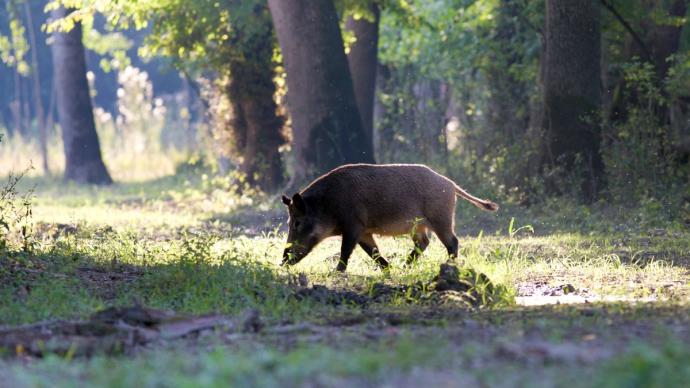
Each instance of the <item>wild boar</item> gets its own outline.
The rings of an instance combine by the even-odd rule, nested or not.
[[[339,167],[316,179],[303,190],[289,198],[283,194],[282,199],[289,212],[289,228],[287,242],[281,265],[292,265],[298,263],[319,243],[328,237],[342,235],[340,259],[336,271],[346,271],[349,257],[357,244],[383,269],[388,268],[389,262],[380,254],[373,235],[392,236],[410,234],[415,246],[408,256],[407,262],[412,263],[429,245],[429,232],[433,231],[444,245],[451,256],[457,256],[458,240],[454,232],[454,213],[457,195],[483,210],[496,212],[498,205],[493,202],[475,197],[457,185],[453,181],[424,165],[412,164],[352,164]]]

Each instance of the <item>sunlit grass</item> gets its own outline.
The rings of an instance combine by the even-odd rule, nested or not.
[[[324,241],[298,265],[288,268],[278,267],[286,238],[279,218],[272,229],[261,234],[245,235],[236,231],[256,221],[239,215],[230,222],[221,220],[209,221],[221,214],[232,214],[240,205],[283,216],[283,229],[286,215],[283,207],[267,198],[242,197],[221,188],[228,183],[200,175],[164,177],[148,183],[133,183],[104,187],[85,187],[38,179],[28,183],[37,186],[34,220],[39,223],[76,225],[80,229],[111,227],[116,234],[137,236],[130,249],[137,250],[137,244],[148,244],[146,249],[170,252],[185,238],[185,233],[212,237],[210,256],[198,259],[209,265],[218,265],[220,258],[231,252],[233,256],[265,266],[278,274],[305,273],[312,282],[341,287],[355,287],[362,290],[374,283],[407,284],[431,279],[438,271],[439,265],[448,260],[445,249],[435,236],[426,251],[412,267],[404,264],[413,244],[407,236],[377,238],[381,252],[391,263],[390,271],[382,272],[360,248],[355,249],[345,276],[334,272],[341,241],[337,236]],[[517,229],[522,225],[510,220],[495,231],[477,229],[477,233],[460,235],[460,256],[457,262],[485,274],[494,282],[516,290],[522,283],[541,282],[554,287],[569,285],[599,297],[606,296],[688,298],[687,268],[673,261],[687,260],[690,250],[687,233],[673,232],[654,238],[638,234],[603,233],[585,235],[574,232],[559,232],[532,235],[530,228]],[[112,252],[102,260],[107,263],[114,256],[120,260],[129,255],[118,247],[121,241],[116,239],[82,253],[96,259],[102,251]],[[177,256],[165,253],[147,257],[146,265],[162,264],[177,260]],[[123,260],[126,264],[143,265],[135,260]],[[155,236],[165,236],[165,242]]]
[[[106,205],[96,206],[64,207],[53,205],[39,205],[34,208],[35,217],[46,223],[69,224],[80,224],[87,223],[97,225],[108,225],[118,229],[137,228],[178,228],[195,225],[198,220],[197,216],[187,213],[172,213],[161,208],[143,209],[129,209]]]
[[[119,182],[145,182],[174,174],[176,166],[190,158],[187,152],[178,151],[174,148],[149,152],[129,152],[125,150],[136,148],[134,144],[122,144],[112,139],[112,142],[101,142],[101,146],[104,162],[114,181]],[[22,138],[21,136],[3,136],[0,146],[0,177],[15,173],[26,171],[28,177],[48,177],[43,170],[42,159],[38,143],[34,140]],[[53,134],[48,141],[48,164],[50,172],[49,176],[58,178],[63,176],[65,165],[65,159],[62,141],[59,134]]]
[[[685,295],[689,292],[687,268],[673,265],[672,257],[656,257],[652,255],[644,261],[622,260],[618,248],[610,244],[593,242],[592,238],[570,235],[554,235],[546,237],[526,237],[517,239],[506,236],[474,237],[461,238],[460,260],[463,264],[486,274],[495,282],[515,288],[520,282],[543,281],[554,286],[571,284],[578,289],[586,289],[599,296],[612,295],[627,295],[633,297],[640,297],[653,295],[663,297],[664,286],[673,285],[682,288]],[[387,275],[380,272],[369,257],[360,250],[356,250],[349,264],[348,273],[354,276],[386,278],[394,282],[410,282],[424,277],[428,278],[438,271],[438,266],[447,260],[445,249],[435,237],[427,250],[412,267],[404,267],[405,257],[412,248],[411,240],[403,237],[395,238],[379,238],[378,243],[382,253],[391,260],[392,269]],[[322,244],[301,263],[294,267],[293,271],[304,271],[326,281],[332,273],[339,250],[339,238],[333,238]],[[671,255],[683,256],[688,254],[687,244],[677,242],[681,247]]]

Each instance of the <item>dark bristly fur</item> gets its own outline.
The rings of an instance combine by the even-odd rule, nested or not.
[[[339,167],[315,180],[307,188],[289,198],[283,195],[283,201],[289,208],[289,221],[288,244],[284,252],[283,264],[295,264],[303,258],[320,242],[327,237],[342,235],[341,257],[336,270],[345,271],[350,254],[358,243],[383,269],[389,264],[380,254],[373,235],[395,235],[410,234],[416,246],[407,258],[410,263],[429,245],[428,233],[433,230],[452,256],[457,256],[458,240],[454,233],[454,213],[457,195],[483,210],[495,211],[499,208],[497,204],[473,196],[450,180],[424,165],[402,164],[373,165],[369,164],[353,164]]]

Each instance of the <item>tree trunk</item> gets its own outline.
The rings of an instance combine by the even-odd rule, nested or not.
[[[277,189],[283,184],[283,174],[282,165],[278,148],[283,144],[284,140],[281,134],[282,119],[275,114],[275,105],[270,110],[273,100],[263,101],[256,98],[246,98],[239,102],[246,119],[247,141],[244,148],[241,170],[246,176],[249,184],[256,185],[265,191],[272,191]]]
[[[36,115],[39,132],[39,141],[43,171],[46,175],[50,175],[50,171],[48,162],[47,139],[46,120],[43,107],[43,100],[41,94],[41,86],[39,72],[39,68],[37,56],[38,47],[35,35],[33,22],[29,2],[24,2],[25,11],[28,24],[27,28],[30,40],[31,59],[32,67],[31,71],[34,91],[34,98],[36,110]]]
[[[287,73],[288,97],[288,106],[292,121],[293,145],[295,156],[295,169],[290,186],[294,187],[311,178],[342,164],[361,162],[374,163],[372,146],[365,134],[355,100],[353,86],[344,49],[336,11],[332,0],[326,0],[314,2],[305,0],[269,0],[269,5]]]
[[[10,108],[12,113],[14,128],[13,135],[17,135],[21,136],[25,135],[22,129],[22,107],[21,102],[22,98],[21,87],[21,79],[20,74],[17,68],[15,66],[14,71],[14,99],[11,103]]]
[[[599,6],[597,0],[546,0],[546,41],[544,77],[544,119],[542,127],[547,135],[546,153],[544,161],[549,167],[559,166],[565,174],[571,174],[578,169],[582,169],[580,177],[583,181],[582,191],[586,199],[591,200],[595,195],[603,168],[600,152],[600,132],[597,123],[601,100],[600,57],[600,23]],[[552,187],[555,191],[562,191],[562,188]],[[576,163],[579,157],[584,164]]]
[[[355,43],[351,46],[348,56],[349,67],[352,78],[356,102],[362,121],[363,129],[373,150],[374,128],[373,116],[376,85],[378,34],[380,12],[378,7],[373,1],[368,5],[374,17],[373,22],[362,18],[356,20],[350,16],[346,22],[346,29],[353,32],[356,38]]]
[[[261,63],[234,62],[230,65],[232,74],[230,91],[236,118],[233,123],[237,148],[242,158],[240,170],[246,177],[248,183],[259,187],[265,191],[272,191],[278,189],[283,183],[283,171],[279,148],[285,142],[282,133],[283,121],[281,117],[277,115],[277,107],[273,97],[275,89],[272,79],[273,74],[269,51],[265,61]],[[269,36],[268,47],[272,48]]]
[[[77,22],[73,29],[68,32],[55,32],[53,36],[54,40],[51,48],[53,61],[59,122],[61,126],[65,155],[65,179],[80,183],[103,184],[111,184],[112,180],[102,160],[98,137],[96,132],[88,84],[86,76],[86,67],[81,25]],[[62,7],[53,11],[51,15],[54,19],[65,17],[70,13]]]
[[[235,151],[241,158],[240,169],[250,185],[257,186],[265,191],[273,191],[279,188],[284,182],[283,168],[279,148],[285,141],[282,131],[284,120],[278,113],[278,108],[274,98],[276,87],[273,81],[274,67],[272,60],[274,46],[273,29],[269,12],[265,6],[261,6],[259,2],[253,11],[254,29],[246,32],[241,42],[229,42],[242,52],[241,59],[232,59],[229,63],[230,74],[229,79],[228,95],[234,109],[234,118],[231,124]]]

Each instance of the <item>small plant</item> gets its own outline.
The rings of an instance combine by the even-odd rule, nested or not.
[[[534,228],[530,225],[526,225],[516,228],[515,227],[515,218],[511,216],[511,220],[509,224],[508,231],[510,237],[513,238],[519,233],[524,231],[524,232],[533,234],[534,232]]]
[[[17,185],[27,172],[19,174],[10,174],[6,184],[0,190],[0,252],[6,252],[18,247],[25,252],[31,251],[33,247],[32,208],[32,204],[34,195],[33,190],[29,190],[23,195],[18,192]]]

